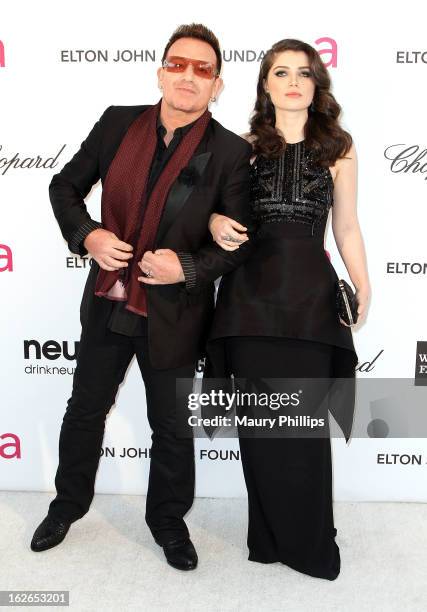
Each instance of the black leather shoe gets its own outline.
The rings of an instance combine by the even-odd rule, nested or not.
[[[162,545],[168,564],[177,569],[182,570],[191,570],[197,567],[198,558],[197,553],[193,544],[189,538],[174,540]]]
[[[31,550],[38,552],[46,550],[57,545],[63,541],[70,527],[71,523],[58,520],[48,515],[45,518],[37,528],[33,536],[31,543]]]

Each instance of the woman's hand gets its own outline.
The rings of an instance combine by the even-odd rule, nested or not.
[[[209,229],[212,235],[214,241],[226,251],[233,251],[239,248],[241,244],[249,239],[245,232],[247,228],[236,221],[224,215],[214,213],[210,215],[209,225]]]
[[[354,325],[360,325],[366,317],[367,313],[367,309],[370,298],[370,288],[360,288],[355,290],[355,294],[358,305],[357,311],[358,313],[357,323]],[[340,322],[344,325],[350,327],[346,322],[340,318]]]
[[[370,298],[370,288],[358,288],[355,292],[356,298],[358,303],[358,307],[357,311],[358,313],[358,317],[357,324],[363,321],[366,317],[367,313],[367,309]]]

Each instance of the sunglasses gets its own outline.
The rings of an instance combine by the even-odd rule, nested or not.
[[[217,78],[219,76],[214,64],[210,62],[182,57],[176,56],[170,56],[165,59],[162,65],[168,72],[177,73],[181,73],[186,71],[187,67],[191,64],[196,76],[207,79]]]

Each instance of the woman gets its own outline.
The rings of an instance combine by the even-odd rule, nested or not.
[[[207,376],[218,376],[226,372],[240,378],[303,378],[317,380],[340,378],[354,379],[357,360],[350,327],[338,316],[335,301],[337,275],[324,249],[324,234],[330,207],[332,211],[332,227],[337,246],[355,288],[358,302],[358,324],[364,319],[370,292],[364,248],[356,212],[356,152],[350,135],[339,126],[340,107],[331,92],[329,75],[316,50],[304,42],[287,38],[277,43],[266,53],[260,68],[256,102],[247,137],[253,146],[251,201],[252,216],[256,230],[250,238],[240,223],[221,215],[212,215],[209,227],[215,241],[225,250],[236,250],[243,241],[253,240],[251,255],[242,266],[222,278],[218,293],[215,316],[207,349]],[[304,574],[334,580],[340,572],[340,560],[332,509],[332,473],[329,429],[323,437],[247,437],[238,433],[249,507],[248,542],[250,560],[266,563],[280,561]],[[311,401],[320,402],[324,392],[320,391]],[[350,431],[343,428],[347,440]]]

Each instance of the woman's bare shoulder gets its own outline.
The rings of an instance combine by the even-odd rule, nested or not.
[[[337,159],[337,163],[340,164],[344,163],[349,160],[353,161],[353,163],[357,160],[357,156],[355,144],[353,141],[347,153],[342,157]]]
[[[331,172],[334,181],[336,177],[341,168],[354,167],[357,163],[357,155],[355,145],[353,141],[348,152],[344,156],[337,159],[334,165],[329,168]]]

